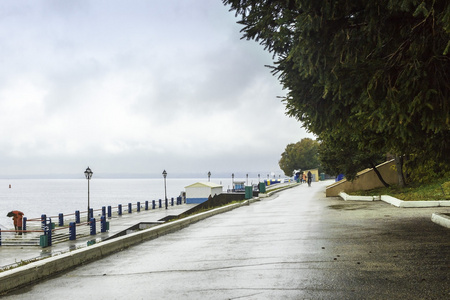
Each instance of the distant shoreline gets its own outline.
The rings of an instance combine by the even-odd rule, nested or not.
[[[39,174],[31,175],[27,174],[23,175],[0,175],[0,180],[17,179],[85,179],[83,171],[78,174]],[[129,174],[95,173],[94,175],[96,179],[155,179],[162,178],[162,174]],[[231,178],[232,174],[234,174],[236,178],[246,178],[247,173],[252,178],[257,178],[259,173],[261,180],[267,179],[267,174],[270,174],[270,179],[274,179],[273,172],[221,172],[219,173],[215,173],[213,178]],[[170,174],[169,172],[168,178],[179,179],[193,178],[196,179],[203,178],[208,179],[206,173],[186,173]],[[274,178],[291,178],[280,173],[276,173]]]

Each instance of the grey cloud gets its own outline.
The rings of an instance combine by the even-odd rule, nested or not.
[[[2,0],[4,18],[0,18],[0,59],[3,71],[0,76],[0,125],[7,132],[0,137],[0,145],[8,159],[1,162],[0,173],[35,174],[44,173],[67,174],[91,164],[99,173],[133,173],[148,174],[153,170],[168,168],[179,173],[215,168],[214,172],[243,171],[276,169],[279,156],[287,144],[298,141],[307,134],[296,121],[285,117],[283,106],[276,97],[284,93],[277,81],[264,66],[273,60],[257,43],[241,40],[236,19],[220,1],[201,0],[145,1],[22,1]]]

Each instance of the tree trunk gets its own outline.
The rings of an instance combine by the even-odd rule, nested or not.
[[[395,155],[395,157],[394,157],[397,173],[399,185],[400,187],[404,187],[405,185],[405,180],[403,174],[403,160],[402,156]]]
[[[374,163],[372,162],[370,162],[370,164],[377,176],[382,183],[385,187],[389,187],[391,186],[387,183],[385,181],[382,177],[382,176],[378,170],[377,169]]]

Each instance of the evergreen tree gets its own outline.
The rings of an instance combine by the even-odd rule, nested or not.
[[[367,136],[377,136],[384,147],[399,157],[415,157],[416,163],[426,159],[443,162],[444,168],[449,168],[450,113],[450,2],[446,0],[423,1],[417,0],[364,1],[360,0],[329,1],[321,0],[224,0],[241,18],[243,37],[259,41],[268,51],[272,52],[276,61],[272,69],[288,92],[285,100],[287,114],[298,119],[309,130],[319,136],[323,133],[331,133],[334,127],[351,132],[362,147],[373,147],[373,143],[362,137]],[[413,155],[420,152],[421,156]]]

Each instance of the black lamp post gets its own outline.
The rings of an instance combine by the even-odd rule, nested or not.
[[[168,209],[168,201],[167,196],[166,181],[167,173],[165,169],[162,174],[164,178],[164,182],[165,196],[165,208]]]
[[[210,182],[211,172],[209,171],[207,175],[208,175],[208,182]]]
[[[234,192],[234,173],[232,173],[232,192]]]
[[[86,178],[88,181],[88,198],[87,215],[87,222],[91,221],[90,220],[90,188],[89,183],[91,178],[93,174],[93,173],[89,167],[84,172]]]

